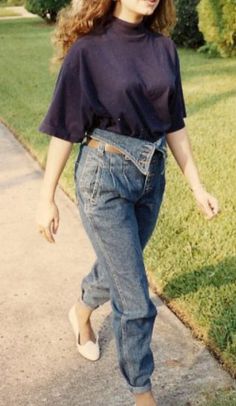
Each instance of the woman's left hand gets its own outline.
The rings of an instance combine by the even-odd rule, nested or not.
[[[220,211],[218,200],[214,196],[209,193],[203,188],[199,188],[195,190],[192,190],[197,203],[197,205],[201,211],[205,214],[206,219],[211,219],[217,215],[221,210]]]

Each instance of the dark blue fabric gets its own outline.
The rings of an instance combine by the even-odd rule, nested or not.
[[[181,80],[179,57],[175,44],[172,39],[159,33],[155,33],[146,27],[144,20],[138,23],[130,23],[112,15],[107,21],[106,25],[87,34],[77,40],[70,48],[64,60],[57,78],[51,103],[45,116],[39,127],[39,131],[73,142],[81,142],[86,135],[92,132],[95,127],[113,132],[154,142],[165,133],[176,131],[185,126],[183,118],[187,116]]]

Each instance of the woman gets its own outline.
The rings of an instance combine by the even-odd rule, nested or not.
[[[56,59],[63,61],[56,84],[52,102],[39,130],[52,136],[49,147],[46,167],[37,214],[37,224],[42,235],[50,242],[55,242],[53,234],[57,232],[59,224],[59,212],[54,200],[56,186],[70,153],[73,143],[80,143],[80,149],[75,163],[74,174],[77,202],[83,224],[96,252],[97,258],[90,272],[82,282],[80,300],[70,309],[69,316],[76,338],[76,345],[81,355],[94,362],[100,355],[99,340],[90,323],[91,312],[107,301],[111,300],[113,324],[120,370],[138,406],[156,406],[150,379],[154,368],[153,355],[150,347],[152,332],[157,310],[148,293],[148,284],[143,259],[143,250],[155,227],[165,188],[165,164],[167,155],[166,142],[187,180],[199,207],[209,220],[219,212],[218,200],[206,191],[200,180],[197,168],[194,162],[184,120],[186,113],[182,88],[178,54],[174,42],[166,34],[175,21],[175,12],[172,0],[83,0],[66,7],[60,14],[55,38],[59,54]]]

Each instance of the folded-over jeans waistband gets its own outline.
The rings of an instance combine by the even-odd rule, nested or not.
[[[147,175],[149,171],[149,167],[155,150],[159,151],[163,154],[164,158],[167,158],[167,154],[166,139],[165,134],[159,139],[153,143],[149,141],[140,139],[122,134],[118,134],[114,132],[102,129],[96,127],[88,135],[93,138],[106,142],[120,149],[137,167],[144,175]]]

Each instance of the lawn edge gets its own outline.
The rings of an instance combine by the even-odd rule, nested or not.
[[[234,379],[236,378],[236,369],[234,365],[228,360],[224,356],[218,348],[212,341],[205,338],[204,330],[194,324],[183,310],[169,300],[167,296],[163,295],[163,294],[152,272],[147,269],[147,273],[149,285],[152,292],[158,296],[163,302],[171,311],[191,332],[193,337],[205,345],[205,346],[211,354],[216,360],[223,369]]]

